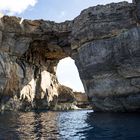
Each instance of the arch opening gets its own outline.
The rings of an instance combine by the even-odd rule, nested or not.
[[[65,86],[69,87],[73,89],[73,91],[81,92],[85,92],[82,82],[79,76],[79,73],[74,61],[71,57],[67,57],[65,58],[60,60],[58,64],[57,65],[56,75],[59,82],[61,84]]]

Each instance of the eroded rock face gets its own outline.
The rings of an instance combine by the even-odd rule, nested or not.
[[[138,87],[139,83],[140,73],[140,28],[138,24],[137,12],[136,5],[130,4],[123,2],[124,3],[105,5],[107,6],[102,6],[92,7],[87,10],[83,11],[81,15],[74,20],[73,28],[76,28],[76,34],[74,29],[73,31],[74,37],[72,40],[75,44],[80,44],[73,48],[76,49],[73,57],[79,70],[80,76],[85,88],[85,90],[89,97],[93,105],[94,110],[101,111],[135,111],[140,109],[140,88]],[[78,38],[78,40],[75,39]]]
[[[57,24],[53,22],[39,20],[37,21],[31,21],[25,20],[20,25],[20,18],[4,16],[4,17],[0,19],[0,95],[1,109],[3,110],[8,103],[15,102],[20,109],[27,110],[33,108],[45,108],[45,109],[54,104],[53,98],[58,96],[57,90],[58,82],[55,74],[56,72],[56,67],[59,60],[70,55],[71,51],[70,50],[70,44],[68,40],[68,35],[70,31],[71,26],[71,22],[66,22],[61,24]],[[21,104],[18,103],[21,102]]]
[[[81,12],[81,14],[72,21],[67,21],[63,23],[56,23],[48,21],[38,20],[33,21],[25,20],[20,24],[20,18],[4,16],[0,20],[0,83],[1,109],[3,109],[6,102],[8,102],[11,97],[25,106],[29,105],[35,108],[40,108],[52,106],[55,102],[55,100],[58,95],[57,89],[59,84],[56,77],[56,66],[60,59],[70,56],[74,59],[86,92],[95,110],[104,111],[136,111],[140,110],[140,25],[139,27],[140,20],[139,16],[140,2],[136,0],[132,3],[122,2],[115,4],[115,3],[93,7],[91,7]]]
[[[70,110],[85,109],[92,109],[88,100],[87,94],[79,92],[75,92],[70,88],[63,85],[59,85],[58,88],[58,98],[57,98],[55,106],[54,105],[53,110]]]

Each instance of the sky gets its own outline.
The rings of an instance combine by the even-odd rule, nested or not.
[[[19,16],[28,19],[39,19],[52,20],[57,22],[61,22],[66,20],[70,20],[73,19],[80,14],[81,10],[82,10],[91,6],[94,6],[100,4],[105,4],[113,2],[118,2],[123,0],[0,0],[0,11],[5,14]],[[127,0],[130,2],[131,2],[131,0]]]
[[[74,60],[69,57],[66,58],[59,61],[61,62],[58,63],[57,70],[57,74],[56,72],[58,80],[60,83],[72,88],[75,91],[80,91],[84,92],[84,89],[81,81],[79,75],[77,68],[74,62]]]
[[[115,2],[119,2],[123,0],[0,0],[0,17],[4,14],[8,15],[21,17],[24,19],[40,19],[49,20],[57,22],[62,22],[66,20],[71,20],[73,19],[80,14],[80,12],[86,8],[93,6],[95,6],[101,4],[105,4]],[[57,76],[60,83],[64,85],[68,86],[72,88],[76,91],[84,91],[82,84],[80,80],[78,72],[73,60],[69,58],[67,58],[62,60],[61,60],[59,64],[58,65],[57,72]],[[127,0],[125,1],[132,2],[132,0],[131,0]]]

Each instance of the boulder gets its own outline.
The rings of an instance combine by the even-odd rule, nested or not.
[[[91,108],[88,97],[86,93],[78,92],[74,92],[74,94],[76,102],[77,107],[81,108],[85,108],[90,109]]]

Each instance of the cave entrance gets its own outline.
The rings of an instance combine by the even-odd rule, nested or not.
[[[84,92],[84,88],[80,78],[79,75],[79,73],[74,61],[71,57],[67,57],[65,58],[60,60],[57,66],[56,74],[59,82],[60,84],[64,85],[73,89],[73,91]]]

